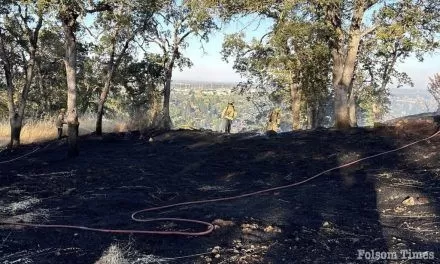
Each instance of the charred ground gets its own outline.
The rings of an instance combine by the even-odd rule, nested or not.
[[[365,260],[358,260],[358,250],[385,252],[407,249],[414,252],[429,251],[435,254],[435,260],[423,260],[416,263],[440,263],[440,174],[439,161],[440,135],[405,149],[359,163],[347,168],[332,171],[308,183],[285,190],[237,200],[171,209],[144,216],[183,217],[213,222],[218,226],[212,234],[200,237],[141,235],[120,235],[61,229],[41,229],[0,226],[0,263],[96,263],[111,245],[121,245],[125,251],[127,261],[133,263],[316,263],[370,263]],[[65,159],[66,145],[65,140],[25,146],[12,152],[5,150],[0,153],[0,162],[18,157],[40,147],[35,153],[13,162],[0,163],[0,221],[19,221],[126,229],[197,230],[198,226],[176,226],[172,223],[144,224],[132,222],[129,217],[132,212],[144,208],[181,202],[236,195],[300,181],[326,170],[360,158],[397,148],[435,133],[438,126],[435,122],[410,122],[375,128],[360,128],[345,130],[324,129],[285,133],[272,136],[253,134],[236,134],[228,135],[207,131],[178,131],[141,135],[137,133],[108,134],[103,137],[85,136],[81,138],[81,155],[75,159]],[[408,196],[428,198],[429,204],[405,206],[400,203]],[[170,260],[164,259],[206,252],[204,256]],[[413,263],[407,260],[396,260],[395,263]]]

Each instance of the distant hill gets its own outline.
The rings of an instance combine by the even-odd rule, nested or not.
[[[395,88],[390,90],[392,95],[413,94],[423,94],[430,95],[430,93],[425,89],[407,88]]]
[[[391,110],[385,119],[389,119],[416,114],[429,112],[433,112],[437,110],[437,103],[431,94],[427,90],[419,89],[399,89],[401,88],[391,90]]]
[[[266,121],[267,112],[270,108],[272,104],[266,103],[262,108],[257,106],[248,100],[248,95],[238,95],[233,93],[232,89],[238,84],[233,82],[204,82],[175,80],[172,84],[172,114],[173,121],[177,127],[181,126],[185,126],[217,130],[221,126],[219,118],[220,113],[227,101],[233,99],[237,104],[240,114],[236,124],[236,131],[262,129]],[[390,98],[391,104],[390,111],[383,119],[388,120],[400,117],[422,113],[437,111],[437,103],[430,93],[424,89],[402,88],[391,89],[391,94]],[[289,119],[289,111],[286,111],[285,120],[281,127],[290,128]]]

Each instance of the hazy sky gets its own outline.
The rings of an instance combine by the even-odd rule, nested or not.
[[[223,39],[226,34],[236,33],[241,31],[245,33],[247,39],[251,39],[253,37],[260,37],[265,34],[270,26],[270,21],[266,20],[263,20],[257,16],[249,16],[223,26],[220,32],[216,32],[210,36],[209,42],[203,44],[203,49],[201,49],[200,41],[198,41],[193,38],[189,41],[190,43],[188,49],[183,53],[191,59],[194,65],[188,69],[184,69],[181,73],[178,69],[173,72],[173,80],[192,80],[201,81],[224,82],[237,82],[241,80],[240,75],[233,70],[232,62],[228,64],[227,62],[223,61],[220,53],[222,48]],[[229,59],[233,61],[234,57]]]
[[[191,39],[189,48],[184,52],[186,56],[190,57],[194,64],[192,68],[184,69],[181,73],[177,68],[173,74],[173,79],[177,81],[182,80],[207,81],[218,82],[236,82],[240,81],[240,75],[236,73],[232,68],[232,63],[229,64],[222,60],[220,52],[222,47],[223,38],[225,34],[232,33],[242,30],[248,37],[256,36],[257,37],[262,35],[271,24],[260,20],[255,17],[251,17],[244,20],[237,21],[226,26],[219,32],[216,33],[211,37],[209,42],[204,44],[205,55],[200,48],[200,43]],[[415,85],[414,88],[421,89],[426,89],[429,78],[434,74],[440,71],[440,53],[432,55],[426,55],[424,62],[419,62],[414,58],[408,58],[405,62],[398,65],[398,70],[405,71],[413,80]]]

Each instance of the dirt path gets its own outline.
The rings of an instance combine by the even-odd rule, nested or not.
[[[440,136],[410,148],[327,174],[308,183],[291,189],[233,201],[171,209],[154,214],[161,217],[186,217],[212,222],[218,227],[212,234],[202,237],[169,237],[138,235],[118,235],[59,229],[43,229],[0,227],[0,263],[95,263],[113,248],[118,247],[127,263],[372,263],[358,259],[360,252],[400,252],[407,249],[416,252],[433,252],[435,260],[421,260],[416,263],[440,263],[440,169],[438,165]],[[402,134],[390,128],[375,129],[323,130],[286,133],[271,137],[249,134],[235,134],[228,136],[219,133],[194,131],[175,131],[155,136],[151,142],[137,134],[109,134],[102,138],[86,136],[81,139],[81,156],[71,161],[65,158],[65,141],[42,145],[41,151],[22,160],[0,165],[0,220],[51,223],[77,224],[85,226],[128,229],[143,228],[163,230],[197,230],[197,226],[176,226],[172,223],[141,224],[130,221],[131,212],[148,207],[187,201],[236,195],[299,181],[341,164],[398,147],[427,135],[423,133]],[[12,153],[0,151],[0,162],[31,151],[35,146],[26,146]],[[407,196],[426,197],[430,202],[423,205],[405,206],[401,203]],[[170,260],[164,259],[206,252],[204,256]],[[413,263],[402,259],[393,262],[379,260],[374,263]]]

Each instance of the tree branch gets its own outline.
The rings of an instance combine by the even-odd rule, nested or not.
[[[362,32],[361,33],[361,38],[362,38],[367,35],[374,32],[379,26],[379,24],[376,24],[372,26],[371,27],[366,29]]]
[[[114,7],[107,3],[99,3],[95,6],[93,5],[93,1],[91,0],[89,0],[89,4],[94,7],[91,9],[86,9],[85,12],[88,13],[94,13],[106,11],[113,11],[114,9]]]
[[[185,34],[180,37],[177,43],[177,45],[179,45],[183,42],[185,38],[189,36],[191,33],[195,33],[195,30],[189,30],[189,31],[185,33]]]
[[[367,1],[365,6],[365,10],[367,10],[379,2],[378,0],[370,0],[368,1]]]
[[[116,60],[114,64],[114,67],[117,68],[121,62],[122,59],[125,54],[127,49],[128,49],[130,42],[133,41],[136,35],[133,31],[129,38],[127,38],[121,51],[116,57]]]
[[[43,20],[42,14],[40,14],[38,18],[38,21],[33,33],[31,31],[30,39],[32,36],[31,45],[34,46],[35,48],[37,47],[39,32],[42,26]]]

